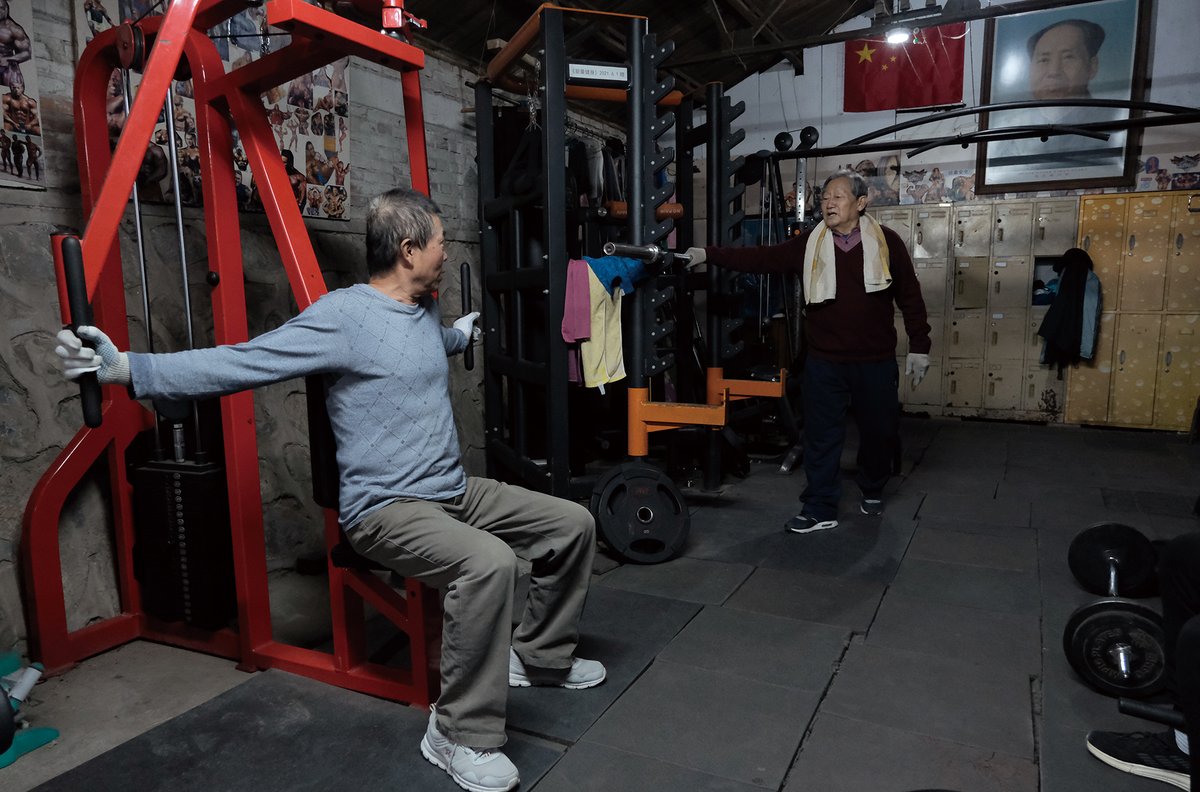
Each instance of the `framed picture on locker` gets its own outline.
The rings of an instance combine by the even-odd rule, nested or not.
[[[980,114],[980,130],[1042,131],[1041,135],[978,143],[976,192],[981,194],[1133,185],[1141,130],[1104,127],[1131,118],[1130,109],[1112,105],[1113,101],[1142,101],[1151,13],[1150,0],[1097,0],[1060,8],[1052,8],[989,19],[986,26],[981,98],[984,104],[1019,102],[1014,108]]]

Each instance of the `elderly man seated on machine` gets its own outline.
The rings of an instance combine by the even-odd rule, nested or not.
[[[440,210],[427,196],[397,188],[372,200],[367,219],[367,259],[369,282],[330,292],[284,325],[243,344],[165,354],[121,353],[97,327],[61,331],[56,351],[68,379],[94,371],[102,384],[128,385],[136,398],[190,399],[210,397],[313,374],[325,375],[328,413],[336,441],[340,480],[339,517],[350,544],[364,557],[445,592],[441,663],[441,696],[432,708],[421,753],[464,788],[476,792],[513,789],[519,782],[518,770],[504,754],[507,686],[551,685],[580,690],[600,684],[607,675],[602,663],[575,657],[579,622],[589,583],[595,544],[593,516],[577,503],[464,473],[448,390],[448,356],[464,351],[473,340],[478,313],[467,314],[445,328],[434,296],[446,258]],[[518,557],[532,564],[528,598],[520,625],[510,634]]]

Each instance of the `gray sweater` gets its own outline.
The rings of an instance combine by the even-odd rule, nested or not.
[[[401,497],[440,501],[465,493],[466,483],[448,390],[448,355],[464,351],[468,339],[459,331],[441,326],[440,308],[430,299],[413,306],[391,299],[369,285],[360,284],[328,293],[284,325],[242,344],[164,354],[129,353],[132,387],[137,398],[193,399],[217,396],[317,373],[327,374],[327,407],[336,441],[340,480],[339,517],[343,526],[350,527],[366,515]]]

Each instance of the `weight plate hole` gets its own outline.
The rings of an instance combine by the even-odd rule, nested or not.
[[[654,512],[650,507],[642,506],[637,509],[635,513],[637,520],[643,524],[647,524],[653,521],[654,517]]]

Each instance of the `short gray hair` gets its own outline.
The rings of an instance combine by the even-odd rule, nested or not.
[[[869,192],[867,180],[861,174],[856,171],[848,169],[841,169],[829,176],[824,182],[822,186],[822,195],[827,189],[829,184],[833,181],[840,178],[845,178],[849,180],[852,186],[852,191],[855,198],[868,196]]]
[[[368,206],[366,238],[368,276],[372,277],[393,270],[400,255],[401,246],[404,240],[410,240],[417,249],[424,249],[434,234],[434,218],[442,213],[437,204],[425,195],[407,188],[395,188],[373,198]]]

